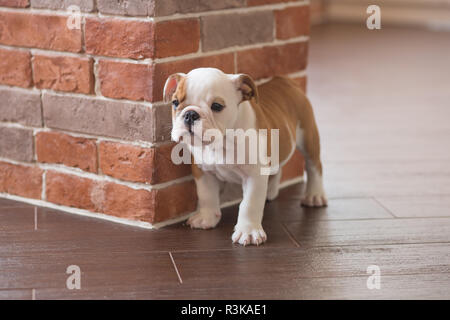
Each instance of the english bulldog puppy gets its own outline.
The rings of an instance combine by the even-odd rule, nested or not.
[[[319,207],[327,205],[327,199],[323,188],[319,135],[311,105],[301,89],[292,80],[282,77],[276,77],[258,87],[249,76],[244,74],[226,74],[216,68],[199,68],[191,71],[187,74],[179,73],[169,76],[164,87],[164,100],[172,103],[172,140],[185,142],[193,158],[192,169],[196,184],[198,197],[198,211],[186,221],[192,228],[213,229],[221,219],[219,195],[224,182],[238,183],[242,185],[243,199],[240,204],[238,218],[231,238],[233,242],[243,245],[259,245],[266,241],[267,237],[262,225],[263,213],[266,200],[273,200],[278,196],[282,166],[286,164],[297,147],[305,157],[307,178],[306,189],[301,201],[304,206]],[[249,161],[256,150],[245,147],[244,161],[236,161],[236,153],[243,144],[249,144],[251,134],[240,139],[239,134],[229,137],[230,129],[241,134],[266,129],[266,143],[258,145],[258,153],[276,153],[278,159],[268,156],[270,164],[263,160]],[[204,139],[211,130],[215,132],[214,139]],[[264,169],[269,167],[269,174]]]

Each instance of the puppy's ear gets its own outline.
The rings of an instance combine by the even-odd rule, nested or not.
[[[258,103],[259,99],[257,87],[254,82],[252,78],[249,75],[245,74],[237,74],[239,75],[234,75],[234,81],[237,88],[242,94],[242,101],[249,100],[253,99],[254,98],[256,103]]]
[[[181,80],[186,75],[183,73],[176,73],[171,75],[170,75],[166,81],[164,86],[163,97],[164,102],[170,102],[174,93],[176,92],[177,87]]]

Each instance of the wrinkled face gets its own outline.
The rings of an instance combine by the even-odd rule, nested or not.
[[[238,106],[244,99],[252,97],[256,90],[252,80],[247,75],[228,75],[217,69],[211,68],[201,68],[193,70],[187,74],[180,73],[172,75],[167,79],[164,91],[164,100],[172,103],[172,140],[178,142],[182,139],[189,144],[193,143],[193,139],[204,142],[202,138],[205,132],[209,129],[215,129],[219,131],[224,135],[227,128],[233,128],[235,122],[238,114]]]

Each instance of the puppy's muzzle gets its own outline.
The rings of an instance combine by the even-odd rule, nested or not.
[[[191,132],[191,128],[195,121],[199,119],[200,117],[200,116],[196,111],[190,110],[184,114],[184,122],[187,127],[188,127],[190,132]]]

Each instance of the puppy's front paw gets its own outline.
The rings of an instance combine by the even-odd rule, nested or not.
[[[301,200],[301,204],[308,207],[318,207],[327,206],[327,198],[324,191],[322,190],[316,192],[312,192],[307,190],[305,194],[302,198]]]
[[[238,243],[244,246],[252,244],[257,245],[264,243],[267,239],[266,233],[261,226],[242,226],[236,225],[233,233],[232,238],[233,243]]]
[[[215,211],[213,210],[201,210],[192,216],[188,219],[187,223],[191,228],[204,229],[208,229],[213,228],[217,225],[221,218],[221,213],[220,209],[219,209]]]

